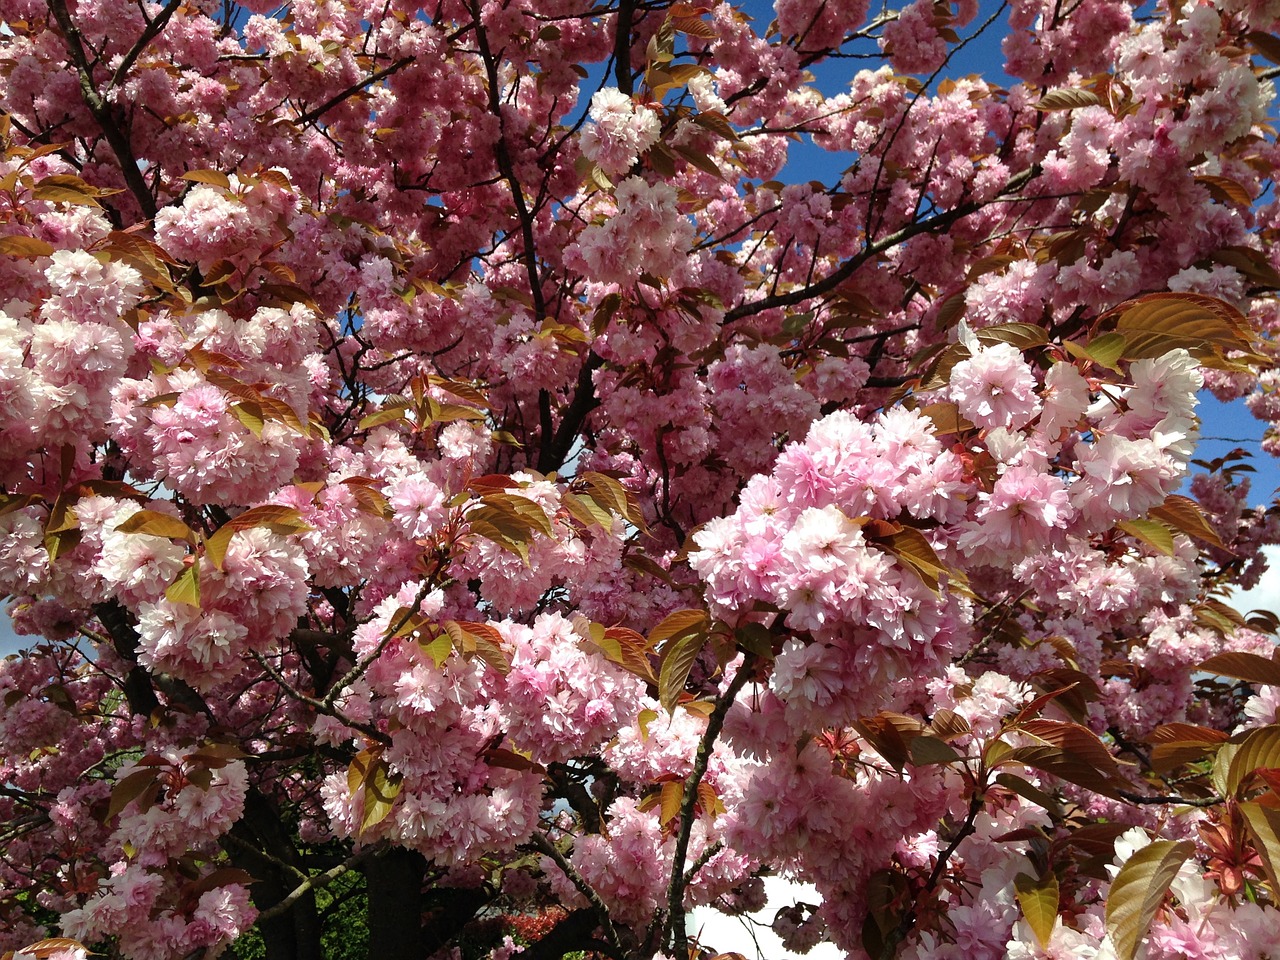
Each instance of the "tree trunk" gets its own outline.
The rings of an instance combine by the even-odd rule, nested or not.
[[[366,878],[368,902],[369,960],[421,960],[424,948],[422,933],[423,896],[422,891],[426,867],[426,860],[418,852],[395,848],[364,863],[363,870]]]
[[[278,815],[268,800],[255,789],[250,789],[246,799],[244,816],[229,832],[239,842],[225,843],[224,847],[234,864],[252,874],[256,880],[249,888],[255,908],[264,911],[280,903],[300,882],[293,873],[281,867],[280,863],[297,864],[297,852],[281,829]],[[313,890],[309,891],[281,915],[257,924],[264,942],[267,960],[323,960],[320,941],[321,929]]]

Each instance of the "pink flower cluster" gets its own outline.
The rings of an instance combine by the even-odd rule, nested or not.
[[[637,107],[632,98],[613,88],[604,88],[591,97],[590,116],[594,123],[584,128],[579,141],[583,155],[596,164],[609,178],[620,178],[626,175],[638,158],[658,140],[661,132],[661,122],[656,112],[643,106]]]

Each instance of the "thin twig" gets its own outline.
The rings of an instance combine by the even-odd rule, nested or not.
[[[608,908],[600,896],[571,864],[564,855],[546,835],[540,831],[536,831],[532,838],[533,844],[542,852],[551,858],[576,888],[592,906],[611,944],[616,947],[620,946],[618,935],[610,917]]]
[[[413,57],[405,57],[374,73],[362,80],[357,82],[314,109],[304,112],[294,121],[297,125],[302,126],[314,121],[322,115],[364,89],[393,74],[413,62]]]
[[[1023,186],[1039,172],[1034,168],[1030,168],[1010,178],[1000,196],[984,202],[971,201],[939,215],[911,223],[878,241],[868,243],[861,253],[847,260],[821,280],[791,292],[769,296],[743,304],[727,312],[723,322],[727,323],[774,308],[791,306],[832,291],[850,277],[863,263],[919,234],[942,229],[994,203],[1007,201],[1003,194]]]
[[[880,954],[880,960],[892,960],[896,953],[898,947],[914,927],[918,917],[917,906],[920,898],[932,892],[943,874],[950,859],[963,841],[976,830],[975,821],[985,804],[985,791],[976,789],[971,799],[965,822],[939,857],[917,900],[905,914],[895,929],[887,936]]]
[[[717,854],[724,849],[724,841],[717,841],[705,848],[702,853],[684,873],[684,882],[686,887],[691,883],[701,869]]]
[[[335,707],[329,699],[321,700],[308,695],[297,689],[278,671],[270,663],[262,654],[254,651],[250,655],[286,695],[313,708],[320,713],[332,717],[351,729],[356,730],[385,745],[390,745],[392,741],[388,735],[374,726],[348,717]]]
[[[373,653],[356,664],[330,688],[321,702],[327,709],[331,709],[343,690],[360,679],[369,668],[381,655],[392,640],[417,612],[426,596],[435,586],[434,576],[426,578],[410,606],[390,624],[384,636]]]
[[[1173,795],[1144,795],[1122,790],[1116,790],[1117,795],[1130,802],[1142,805],[1178,805],[1203,808],[1217,805],[1225,802],[1220,798],[1216,797],[1202,798],[1190,798]]]

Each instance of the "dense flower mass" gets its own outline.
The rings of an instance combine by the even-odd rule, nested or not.
[[[1280,941],[1280,676],[1274,615],[1233,609],[1231,589],[1256,585],[1280,533],[1280,507],[1255,504],[1244,453],[1199,461],[1201,391],[1248,406],[1280,451],[1280,208],[1273,98],[1280,8],[1273,0],[910,2],[893,9],[815,0],[585,3],[580,0],[291,0],[281,4],[0,0],[0,594],[24,648],[0,666],[0,960],[312,958],[353,951],[387,960],[715,957],[740,949],[686,914],[754,915],[794,955],[828,944],[854,960],[1254,960]],[[764,879],[803,883],[787,902],[768,902]]]

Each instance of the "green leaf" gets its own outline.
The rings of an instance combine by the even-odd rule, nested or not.
[[[1044,328],[1037,325],[1019,322],[1012,322],[982,328],[976,331],[977,339],[984,344],[1007,343],[1021,350],[1042,346],[1048,343],[1048,337]]]
[[[1233,791],[1228,788],[1228,778],[1234,756],[1240,751],[1241,744],[1228,742],[1220,745],[1216,752],[1212,774],[1212,784],[1219,796],[1228,797]]]
[[[658,712],[651,709],[645,709],[640,711],[637,720],[638,725],[641,735],[643,741],[647,741],[649,734],[649,727],[651,723],[659,718]]]
[[[390,519],[393,512],[386,496],[378,488],[379,482],[370,478],[357,476],[348,478],[342,481],[342,485],[347,487],[352,493],[358,503],[358,507],[363,513],[386,520]]]
[[[158,769],[154,767],[145,767],[134,771],[117,782],[112,789],[110,799],[103,823],[109,823],[131,802],[142,795],[147,789],[155,783],[159,775]]]
[[[397,774],[392,774],[380,751],[363,750],[353,760],[348,771],[348,786],[352,796],[361,796],[363,803],[363,815],[357,834],[362,835],[386,818],[390,814],[394,801],[400,790],[402,778]]]
[[[537,763],[525,754],[505,748],[497,747],[485,750],[481,756],[488,765],[522,772],[531,771],[539,773],[546,773],[546,768],[542,765]]]
[[[957,751],[944,741],[934,736],[925,734],[918,736],[911,740],[909,750],[912,763],[917,766],[954,763],[962,758]]]
[[[1062,805],[1055,799],[1022,777],[1007,772],[999,774],[996,778],[997,783],[1014,793],[1036,804],[1052,814],[1061,810]]]
[[[430,640],[418,642],[421,650],[431,659],[437,668],[442,668],[444,664],[452,653],[454,648],[452,639],[446,632],[439,634]]]
[[[404,421],[408,406],[404,404],[395,404],[364,417],[359,422],[357,427],[361,430],[366,430],[386,423]]]
[[[1119,797],[1117,790],[1118,785],[1114,777],[1066,749],[1051,745],[1017,747],[1002,751],[998,761],[989,761],[990,767],[1015,763],[1048,773],[1061,779],[1114,799]]]
[[[967,584],[967,578],[963,573],[945,566],[939,558],[929,542],[920,531],[912,527],[903,527],[885,537],[876,538],[872,541],[890,551],[903,566],[910,570],[935,592],[940,589],[940,579],[945,575],[952,584]]]
[[[586,485],[588,495],[602,507],[619,516],[643,533],[648,530],[638,500],[618,480],[605,474],[589,471],[582,474],[580,478]]]
[[[612,627],[606,628],[599,624],[591,624],[591,636],[585,645],[596,649],[610,661],[620,666],[649,684],[658,684],[658,677],[654,672],[649,657],[650,646],[642,635],[635,631],[622,627]]]
[[[194,531],[183,521],[168,514],[150,510],[141,510],[131,516],[116,527],[117,532],[139,534],[174,539],[179,539],[194,543],[196,539]]]
[[[1274,63],[1280,64],[1280,37],[1261,31],[1254,31],[1247,34],[1246,38],[1259,54]]]
[[[547,537],[553,536],[553,529],[551,523],[542,507],[534,501],[514,493],[493,493],[485,496],[482,501],[487,507],[504,512],[526,524],[529,529],[539,531]]]
[[[91,193],[81,188],[59,185],[51,185],[43,181],[32,189],[32,199],[56,203],[64,203],[84,206],[99,207],[100,205]]]
[[[295,508],[269,504],[251,508],[226,523],[205,540],[205,553],[218,569],[222,569],[227,549],[235,532],[259,527],[264,527],[280,535],[288,535],[312,530]]]
[[[1088,106],[1100,105],[1101,101],[1097,94],[1091,91],[1074,88],[1059,88],[1048,92],[1032,107],[1037,110],[1048,111],[1072,110]]]
[[[1148,511],[1148,516],[1161,521],[1191,537],[1221,548],[1225,546],[1197,503],[1189,498],[1178,495],[1169,495],[1163,504]]]
[[[914,718],[889,711],[882,711],[876,715],[863,717],[851,725],[895,771],[901,773],[911,755],[911,742],[920,736],[924,726],[922,722]]]
[[[734,633],[736,643],[739,648],[752,653],[766,661],[772,661],[774,657],[774,634],[762,623],[748,621],[737,628]]]
[[[683,799],[684,787],[684,781],[675,780],[663,783],[660,798],[660,824],[664,827],[678,820]]]
[[[1086,345],[1085,352],[1088,357],[1100,365],[1113,370],[1119,371],[1119,361],[1125,354],[1127,342],[1124,336],[1119,333],[1112,332],[1096,337]]]
[[[669,713],[673,713],[683,693],[691,668],[708,640],[708,634],[702,630],[691,630],[683,632],[669,640],[662,652],[659,671],[659,692],[661,704]]]
[[[1211,175],[1199,175],[1195,177],[1196,182],[1206,187],[1213,199],[1225,204],[1234,204],[1246,209],[1252,206],[1253,200],[1248,191],[1240,182],[1227,177]]]
[[[1158,357],[1175,348],[1184,348],[1203,362],[1225,359],[1227,354],[1238,350],[1247,358],[1256,357],[1252,334],[1248,322],[1237,309],[1216,298],[1190,293],[1158,293],[1144,296],[1121,305],[1111,315],[1118,316],[1116,329],[1127,341],[1124,357],[1131,360]]]
[[[1106,904],[1106,926],[1120,960],[1134,960],[1137,951],[1181,866],[1194,852],[1195,847],[1193,842],[1155,841],[1149,845],[1135,852],[1121,868],[1110,889]]]
[[[56,250],[52,245],[35,237],[14,235],[10,236],[0,237],[0,254],[22,257],[40,257],[49,256]]]
[[[1088,764],[1109,778],[1118,775],[1118,764],[1104,743],[1088,728],[1076,723],[1047,719],[1031,719],[1020,722],[1018,729],[1038,739],[1069,752],[1073,756]]]
[[[59,953],[78,950],[93,955],[83,943],[73,939],[60,937],[43,939],[23,948],[18,952],[24,956],[33,956],[38,960],[47,960],[54,955]]]
[[[1239,804],[1239,809],[1243,815],[1268,879],[1272,887],[1273,895],[1280,894],[1280,811],[1253,801]]]
[[[1146,519],[1136,519],[1118,522],[1115,527],[1120,530],[1167,556],[1173,556],[1175,551],[1173,536],[1167,526],[1160,522]]]
[[[501,633],[490,624],[478,622],[447,620],[443,625],[455,648],[465,659],[478,658],[501,674],[508,674],[511,668],[510,661],[504,648],[505,641]]]
[[[165,591],[165,597],[169,602],[185,604],[200,608],[200,601],[199,568],[198,563],[194,562],[186,566],[176,579]]]
[[[72,529],[46,534],[44,544],[50,563],[55,562],[58,558],[74,549],[80,542],[83,533],[78,529]]]
[[[1253,731],[1247,735],[1230,757],[1225,779],[1225,796],[1234,796],[1253,778],[1254,770],[1280,767],[1280,727],[1274,724]]]
[[[564,491],[561,495],[561,504],[571,515],[585,526],[589,527],[594,526],[599,527],[607,531],[611,528],[613,520],[613,514],[601,506],[592,498],[588,496],[581,496],[570,491]]]
[[[698,169],[714,177],[719,178],[723,176],[719,167],[712,158],[702,152],[690,147],[678,144],[675,148],[677,153]]]
[[[231,406],[231,411],[241,423],[256,437],[260,438],[265,424],[265,417],[261,406],[251,401],[242,401]]]
[[[1014,878],[1015,893],[1023,914],[1041,948],[1045,948],[1051,937],[1058,915],[1060,894],[1057,876],[1050,869],[1044,877],[1038,879],[1022,872]]]
[[[696,609],[685,609],[675,611],[664,618],[649,634],[648,643],[651,648],[657,646],[667,640],[694,634],[701,634],[708,631],[710,624],[710,617],[705,611]]]
[[[230,181],[226,174],[214,170],[203,169],[185,172],[181,179],[196,183],[202,183],[217,186],[225,190],[230,190]]]

